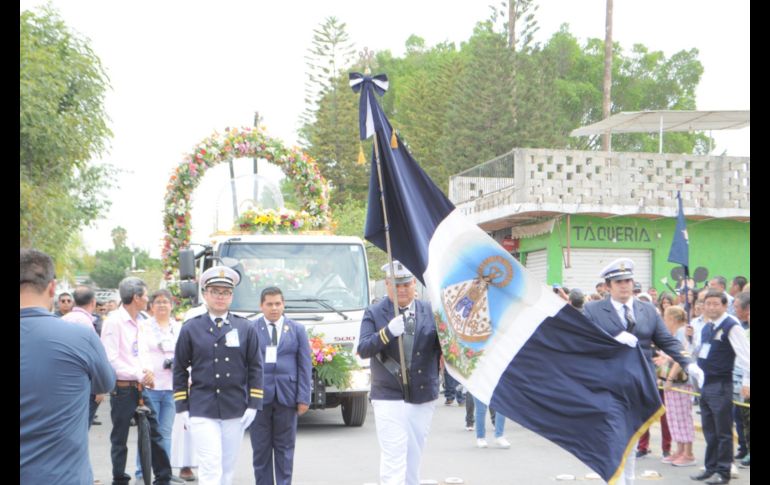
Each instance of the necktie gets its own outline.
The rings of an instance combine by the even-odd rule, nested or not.
[[[214,321],[215,321],[217,328],[221,328],[222,327],[223,319],[220,317],[216,317]]]
[[[714,333],[715,326],[714,322],[709,322],[703,327],[701,337],[701,345],[710,343]]]
[[[632,334],[635,327],[635,321],[632,316],[628,305],[623,305],[624,309],[624,315],[627,325],[627,331]]]
[[[271,328],[271,345],[276,347],[277,343],[277,331],[275,323],[270,322],[272,323],[269,324]]]

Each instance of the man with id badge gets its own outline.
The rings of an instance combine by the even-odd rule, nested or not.
[[[706,323],[702,328],[700,348],[698,352],[698,364],[704,373],[704,381],[701,390],[700,406],[703,432],[706,442],[705,471],[697,475],[690,476],[693,480],[704,481],[709,484],[729,484],[733,452],[733,441],[732,396],[733,390],[732,373],[737,358],[737,364],[747,372],[750,370],[750,346],[742,327],[736,319],[727,313],[728,301],[723,291],[709,289],[704,299],[704,314]]]
[[[259,337],[259,344],[264,360],[264,394],[263,407],[252,424],[250,434],[253,453],[253,467],[257,485],[290,484],[292,480],[293,461],[298,417],[309,409],[312,372],[311,351],[304,325],[284,317],[284,301],[282,291],[276,287],[268,287],[261,291],[261,308],[263,315],[255,324]]]
[[[179,418],[191,432],[197,461],[199,466],[198,481],[200,485],[228,485],[232,483],[236,463],[244,432],[262,407],[263,366],[256,329],[250,321],[229,312],[233,296],[233,289],[240,281],[240,275],[228,266],[214,266],[200,275],[207,312],[189,320],[182,326],[175,350],[173,373],[174,400]],[[188,379],[191,374],[192,382],[188,390]]]

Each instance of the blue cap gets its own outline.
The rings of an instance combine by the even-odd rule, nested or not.
[[[606,280],[618,280],[633,279],[633,272],[634,264],[632,260],[628,258],[618,258],[607,265],[600,273],[600,277]]]

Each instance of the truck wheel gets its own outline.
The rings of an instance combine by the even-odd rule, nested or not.
[[[347,397],[344,397],[341,401],[341,407],[343,419],[346,426],[353,426],[358,427],[362,426],[366,418],[368,403],[368,398],[367,393],[362,393]]]

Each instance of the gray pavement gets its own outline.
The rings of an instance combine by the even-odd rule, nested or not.
[[[437,406],[423,460],[421,478],[443,484],[449,477],[459,477],[468,485],[526,484],[539,485],[572,482],[556,480],[556,476],[564,474],[575,475],[576,481],[600,484],[601,480],[585,478],[591,470],[570,454],[548,441],[510,421],[506,422],[506,436],[512,444],[511,449],[496,449],[492,444],[493,429],[487,420],[487,436],[491,448],[481,449],[475,448],[475,433],[464,430],[464,407],[444,406],[442,397]],[[339,408],[323,411],[311,411],[300,419],[295,456],[294,485],[377,484],[379,454],[373,415],[370,406],[365,424],[358,429],[343,426]],[[690,483],[689,475],[697,473],[702,465],[705,447],[702,434],[696,433],[694,452],[698,460],[698,466],[680,468],[660,463],[660,430],[657,424],[652,427],[652,454],[636,462],[637,482],[656,481],[663,484]],[[109,403],[107,398],[97,413],[104,425],[92,427],[89,436],[90,454],[95,477],[108,485],[111,481]],[[239,458],[233,485],[254,484],[250,442],[245,435]],[[128,473],[134,474],[136,429],[132,426],[129,439]],[[740,478],[734,478],[731,483],[741,485],[750,483],[750,469],[739,469]],[[657,471],[663,478],[644,479],[639,476],[646,470]]]

